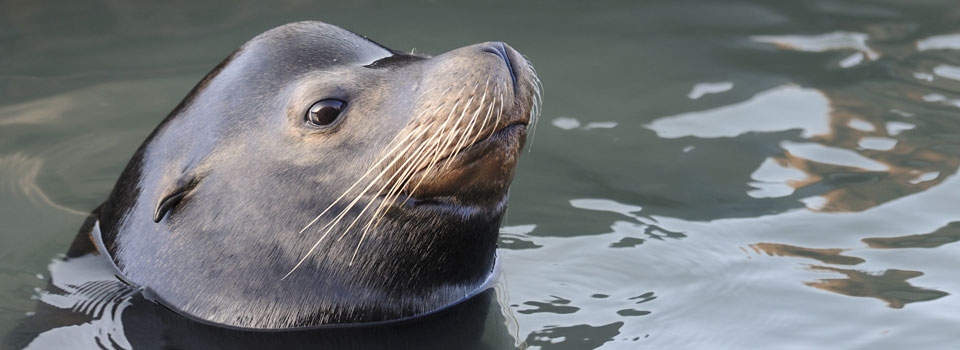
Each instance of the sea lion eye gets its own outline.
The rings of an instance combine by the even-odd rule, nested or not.
[[[306,116],[307,121],[313,125],[323,127],[328,126],[334,123],[346,105],[346,102],[336,99],[325,99],[316,102],[308,109]]]

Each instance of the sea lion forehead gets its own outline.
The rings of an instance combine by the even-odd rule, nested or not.
[[[288,24],[274,28],[255,37],[245,45],[244,51],[256,51],[260,54],[277,54],[281,55],[288,64],[318,66],[330,66],[347,64],[363,66],[393,55],[393,51],[362,36],[336,26],[317,21],[302,21]]]

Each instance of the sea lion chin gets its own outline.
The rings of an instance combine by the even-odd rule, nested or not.
[[[248,41],[210,72],[151,134],[131,159],[106,202],[93,212],[97,220],[89,234],[126,282],[142,288],[145,296],[189,318],[221,326],[248,329],[288,329],[385,322],[423,315],[451,306],[484,289],[495,273],[498,227],[506,207],[508,190],[528,129],[539,113],[541,87],[532,66],[517,52],[503,43],[485,43],[457,49],[434,57],[397,52],[339,27],[318,22],[298,22],[272,29]]]

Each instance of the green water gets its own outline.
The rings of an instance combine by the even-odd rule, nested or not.
[[[395,49],[437,53],[478,42],[503,39],[534,63],[545,88],[544,111],[529,150],[521,159],[501,240],[506,303],[515,336],[532,349],[736,348],[957,348],[960,319],[960,243],[960,178],[960,8],[952,1],[769,1],[463,2],[255,2],[162,2],[143,4],[120,1],[5,1],[0,1],[0,334],[11,328],[35,307],[35,289],[46,286],[49,262],[66,250],[86,212],[102,202],[137,145],[207,71],[244,41],[271,27],[297,20],[320,20],[339,25]]]

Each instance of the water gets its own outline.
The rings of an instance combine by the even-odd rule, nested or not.
[[[323,4],[292,1],[267,6],[251,0],[230,5],[196,2],[167,6],[90,0],[69,2],[8,1],[0,3],[0,255],[0,332],[5,333],[36,307],[33,298],[51,276],[47,266],[66,250],[86,212],[102,202],[136,146],[204,73],[246,39],[275,25],[314,18],[342,26],[394,48],[436,53],[484,40],[505,40],[533,60],[546,89],[544,111],[530,151],[522,157],[501,239],[503,264],[502,291],[510,332],[532,349],[737,348],[957,348],[960,236],[960,213],[955,208],[960,188],[960,13],[951,1],[738,1],[686,1],[530,3],[360,2]]]

